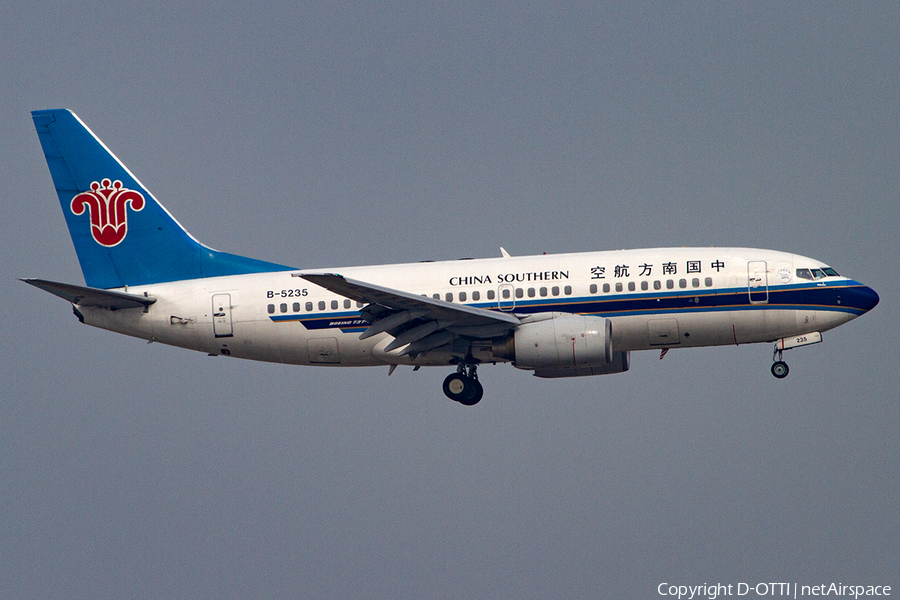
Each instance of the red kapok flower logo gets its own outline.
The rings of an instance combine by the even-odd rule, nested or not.
[[[139,211],[143,209],[145,202],[144,197],[139,192],[122,187],[121,181],[117,180],[111,183],[110,179],[103,179],[101,183],[95,181],[91,185],[91,191],[78,194],[71,200],[71,210],[76,215],[81,215],[89,208],[92,237],[100,244],[107,247],[114,247],[123,241],[127,233],[127,212],[126,205],[130,202],[132,210]]]

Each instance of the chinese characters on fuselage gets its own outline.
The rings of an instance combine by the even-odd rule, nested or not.
[[[683,263],[671,262],[663,262],[658,265],[646,263],[635,265],[620,264],[613,266],[611,270],[604,266],[595,266],[590,269],[592,279],[606,279],[609,272],[613,278],[623,278],[632,277],[632,270],[637,270],[637,277],[651,277],[658,267],[660,275],[676,275],[680,273],[691,274],[699,274],[705,271],[701,261],[687,261]],[[709,263],[708,269],[718,272],[725,268],[725,263],[720,260],[716,260]]]
[[[639,264],[620,264],[610,267],[598,265],[590,268],[590,279],[606,279],[609,274],[611,278],[648,277],[658,274],[663,276],[683,274],[699,274],[705,272],[718,272],[725,268],[725,263],[720,260],[715,260],[706,265],[702,261],[668,262],[653,264],[644,262]],[[490,274],[452,276],[449,280],[449,285],[454,287],[459,286],[484,285],[570,280],[570,270],[548,270],[527,272]]]

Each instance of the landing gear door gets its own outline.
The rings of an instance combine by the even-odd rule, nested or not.
[[[672,318],[664,319],[650,319],[648,322],[648,328],[649,344],[653,346],[667,345],[665,346],[680,344],[680,337],[678,323],[676,319]]]
[[[767,265],[766,261],[750,261],[748,264],[748,285],[749,299],[751,304],[764,304],[768,302],[768,292]]]
[[[338,364],[341,362],[337,339],[335,338],[314,338],[307,341],[309,361],[313,364]]]
[[[233,337],[232,314],[232,310],[230,294],[223,293],[221,294],[216,294],[212,296],[213,321],[214,333],[216,338],[229,337]]]

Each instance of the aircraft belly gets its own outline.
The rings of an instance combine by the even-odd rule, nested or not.
[[[373,339],[359,340],[359,332],[342,332],[339,328],[325,331],[307,330],[300,322],[290,323],[270,323],[267,328],[267,337],[272,340],[272,349],[277,356],[276,362],[298,365],[337,366],[374,366],[385,364],[372,355]]]
[[[798,333],[796,311],[789,309],[770,309],[763,309],[736,311],[732,312],[734,332],[734,343],[741,344],[745,343],[768,342],[785,336],[789,336]]]
[[[730,313],[673,313],[665,315],[613,317],[613,348],[617,351],[633,351],[663,348],[710,346],[735,344]]]
[[[758,310],[726,311],[706,313],[670,313],[665,315],[612,317],[613,329],[613,349],[618,350],[645,350],[657,348],[717,346],[771,341],[782,337],[805,332],[804,328],[799,326],[795,310]],[[823,329],[820,322],[818,328]]]

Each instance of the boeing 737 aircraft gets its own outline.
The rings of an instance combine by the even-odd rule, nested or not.
[[[774,342],[772,373],[780,379],[789,373],[782,351],[822,341],[822,333],[870,311],[880,299],[873,290],[819,261],[784,252],[745,248],[664,248],[515,257],[503,250],[500,258],[306,270],[212,250],[192,237],[72,111],[60,109],[35,111],[32,116],[84,276],[86,286],[31,279],[23,280],[70,302],[80,322],[148,340],[218,355],[299,365],[356,366],[436,366],[453,369],[442,385],[446,396],[465,405],[475,405],[484,393],[476,372],[479,364],[508,362],[539,377],[554,378],[627,372],[632,351],[740,344]]]

